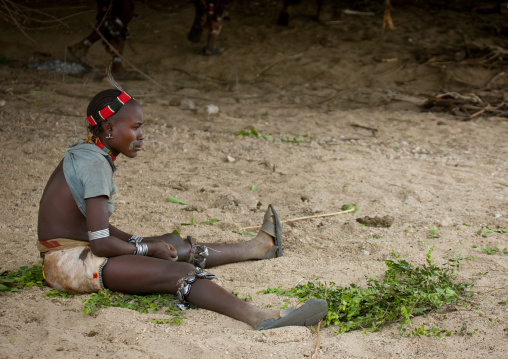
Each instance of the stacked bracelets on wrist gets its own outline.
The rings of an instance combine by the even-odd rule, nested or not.
[[[135,252],[132,254],[135,255],[146,256],[148,251],[148,246],[147,244],[142,242],[143,238],[139,236],[135,235],[132,235],[128,242],[135,244],[136,248]]]
[[[146,256],[148,251],[148,246],[146,243],[140,242],[135,242],[136,250],[133,254],[133,255]]]

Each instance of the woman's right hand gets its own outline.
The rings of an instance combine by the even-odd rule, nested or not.
[[[148,245],[148,251],[147,256],[164,259],[166,260],[175,261],[178,259],[178,254],[176,249],[171,245],[165,242],[161,241],[152,241],[148,242],[144,242]]]

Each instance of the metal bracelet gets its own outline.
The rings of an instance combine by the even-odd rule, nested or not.
[[[88,235],[89,241],[95,240],[96,239],[105,238],[110,236],[109,228],[106,228],[106,229],[95,231],[88,231]]]
[[[146,243],[140,242],[135,242],[136,250],[133,254],[133,255],[146,256],[148,251],[148,246]]]
[[[144,238],[136,235],[132,235],[131,238],[128,239],[128,242],[132,243],[141,242],[143,239]]]

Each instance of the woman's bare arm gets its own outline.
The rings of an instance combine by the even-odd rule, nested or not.
[[[113,227],[109,237],[92,240],[90,243],[90,248],[95,255],[102,257],[112,257],[124,255],[131,255],[135,253],[137,245],[127,242],[131,235],[117,229],[109,224],[108,199],[105,195],[86,199],[86,218],[88,230],[93,232]],[[161,241],[156,241],[148,243],[148,256],[171,260],[177,256],[176,250],[169,245]],[[116,235],[120,236],[119,239]]]

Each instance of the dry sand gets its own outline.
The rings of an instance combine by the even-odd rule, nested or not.
[[[507,234],[493,234],[486,238],[475,235],[484,226],[508,228],[508,120],[487,113],[467,122],[448,113],[425,112],[416,104],[423,95],[433,96],[445,91],[501,93],[507,87],[507,75],[491,78],[507,69],[456,63],[465,54],[464,38],[470,44],[508,46],[508,40],[497,32],[507,20],[502,15],[434,8],[420,4],[396,7],[392,13],[397,30],[381,35],[382,1],[356,9],[375,12],[375,16],[343,15],[346,5],[329,7],[325,23],[312,22],[313,7],[308,3],[296,9],[289,28],[275,26],[279,3],[238,1],[231,10],[231,21],[225,23],[221,41],[231,47],[222,57],[200,57],[202,44],[187,43],[186,34],[194,16],[192,6],[184,1],[136,3],[138,15],[129,27],[133,35],[124,56],[162,85],[147,81],[122,83],[145,109],[147,144],[135,161],[120,157],[115,177],[119,188],[112,224],[143,237],[175,230],[210,242],[246,240],[232,231],[240,227],[260,224],[266,206],[272,202],[282,219],[337,212],[344,203],[356,203],[358,213],[297,222],[284,226],[284,256],[276,259],[227,265],[213,270],[220,285],[243,296],[251,295],[256,306],[282,305],[284,298],[256,293],[260,290],[281,285],[284,289],[317,277],[322,281],[364,285],[366,275],[382,276],[392,249],[414,264],[423,264],[428,245],[434,246],[434,260],[440,265],[449,257],[474,256],[462,266],[461,279],[475,280],[479,309],[413,318],[413,326],[424,324],[450,330],[479,329],[473,336],[398,338],[396,324],[368,336],[357,330],[335,337],[333,327],[321,328],[317,358],[506,358],[508,318],[507,307],[497,303],[507,299],[508,256],[485,254],[479,247],[507,248]],[[36,246],[38,202],[48,177],[62,157],[65,146],[85,136],[85,108],[95,93],[110,87],[106,81],[27,69],[27,63],[49,58],[64,59],[66,46],[86,35],[95,16],[91,3],[81,0],[79,8],[53,7],[52,14],[59,16],[92,10],[65,20],[68,25],[29,33],[36,41],[32,43],[12,25],[1,24],[0,53],[9,63],[0,65],[0,129],[1,149],[0,270],[11,270],[38,262]],[[105,308],[88,317],[82,311],[83,295],[67,299],[45,297],[41,288],[1,295],[0,358],[203,358],[313,357],[318,336],[312,328],[294,327],[259,332],[229,318],[203,310],[189,310],[180,326],[148,324],[149,318],[164,318],[164,314],[144,315],[127,309]],[[391,228],[362,227],[354,220],[359,217],[387,215],[395,218]],[[236,136],[232,133],[252,129],[275,138],[307,136],[297,143]],[[109,60],[101,45],[96,43],[89,54],[90,63],[102,73]],[[198,222],[219,218],[214,226],[181,226],[193,217]],[[170,194],[190,204],[183,206],[165,201]],[[439,238],[428,238],[429,228],[437,225]],[[208,115],[207,105],[219,106],[220,114]],[[357,125],[378,129],[374,133]]]

